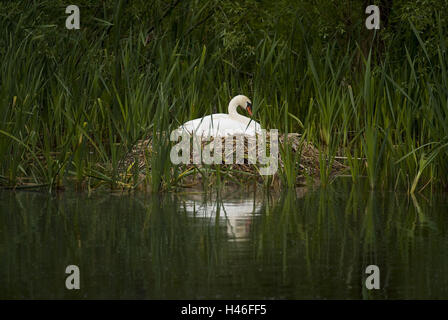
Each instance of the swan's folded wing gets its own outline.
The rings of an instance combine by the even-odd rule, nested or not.
[[[216,114],[192,120],[185,123],[179,127],[180,130],[184,130],[191,134],[204,137],[223,137],[231,135],[247,135],[252,136],[260,132],[261,128],[259,124],[252,120],[249,124],[233,119],[227,114]]]

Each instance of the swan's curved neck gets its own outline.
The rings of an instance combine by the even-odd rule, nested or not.
[[[238,100],[239,99],[233,98],[230,102],[228,108],[228,113],[230,117],[237,120],[246,122],[246,120],[247,118],[239,114],[238,115],[237,109],[240,104]]]

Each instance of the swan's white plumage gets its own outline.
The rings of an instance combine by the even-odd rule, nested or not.
[[[237,135],[254,136],[257,134],[261,134],[261,128],[260,124],[250,118],[239,115],[236,111],[237,107],[240,106],[246,109],[246,103],[250,104],[250,100],[246,96],[239,95],[232,99],[229,104],[229,114],[214,114],[189,121],[180,126],[177,130],[185,131],[189,134],[204,137],[224,137],[230,135]]]
[[[254,136],[261,133],[261,128],[260,124],[248,118],[247,123],[233,119],[227,114],[213,114],[205,117],[189,121],[183,124],[179,129],[185,130],[190,134],[206,137],[217,137],[231,135],[245,135]]]

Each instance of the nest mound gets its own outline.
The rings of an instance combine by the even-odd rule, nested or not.
[[[310,179],[316,182],[320,174],[320,154],[318,149],[310,142],[303,139],[303,136],[297,133],[278,134],[278,168],[274,175],[268,176],[264,176],[260,175],[260,164],[251,164],[248,160],[249,149],[252,145],[248,144],[248,140],[244,139],[244,163],[234,164],[226,164],[224,160],[222,164],[213,164],[209,165],[201,164],[192,164],[193,156],[190,154],[190,164],[178,164],[177,171],[174,175],[178,185],[186,187],[190,187],[202,183],[206,180],[211,184],[215,183],[217,178],[225,184],[246,184],[249,182],[258,182],[263,183],[266,179],[270,179],[270,185],[281,184],[281,177],[278,175],[286,175],[285,166],[289,165],[293,167],[288,169],[289,174],[296,176],[296,186],[305,184],[305,181]],[[129,172],[129,167],[143,175],[151,171],[151,156],[158,152],[156,147],[158,142],[152,136],[138,141],[121,164],[121,169]],[[346,169],[347,167],[338,161],[334,160],[326,164],[331,166],[330,171],[330,175],[336,175]],[[268,133],[266,136],[266,155],[269,156],[270,148],[270,137]],[[229,154],[223,145],[222,152],[222,160]],[[211,137],[210,141],[203,141],[201,148],[215,140]],[[174,173],[174,165],[172,169]]]

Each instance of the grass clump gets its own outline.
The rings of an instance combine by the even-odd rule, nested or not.
[[[367,178],[371,188],[404,189],[411,193],[426,189],[446,189],[448,185],[448,100],[446,30],[441,16],[431,31],[430,43],[423,36],[421,27],[408,18],[406,32],[395,37],[387,30],[369,36],[367,40],[355,35],[326,38],[322,30],[314,32],[300,2],[291,7],[283,2],[279,6],[289,24],[274,24],[275,16],[267,16],[266,24],[239,21],[233,32],[228,31],[237,14],[242,15],[250,7],[261,15],[268,12],[263,4],[233,5],[225,1],[155,2],[149,11],[143,2],[114,1],[101,3],[80,0],[83,23],[80,30],[65,30],[63,3],[32,2],[29,6],[17,1],[0,4],[0,166],[0,186],[10,188],[42,187],[52,189],[73,185],[79,188],[94,189],[100,187],[133,189],[146,184],[151,191],[170,190],[178,186],[182,177],[189,172],[169,162],[170,142],[167,135],[156,135],[161,132],[169,132],[187,120],[218,112],[226,113],[229,98],[242,93],[252,98],[256,119],[267,129],[278,129],[282,135],[297,133],[304,137],[294,151],[287,142],[281,147],[282,165],[278,168],[279,186],[293,187],[306,173],[304,147],[308,144],[315,146],[319,165],[316,173],[323,184],[331,183],[334,164],[341,162],[354,182]],[[132,150],[151,133],[156,140],[141,162],[122,167]],[[231,171],[218,169],[220,177],[231,179]]]

